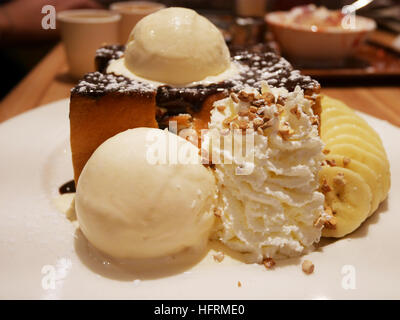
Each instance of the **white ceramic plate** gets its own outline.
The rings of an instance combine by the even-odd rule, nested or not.
[[[297,298],[301,299],[400,298],[400,242],[399,238],[400,220],[400,150],[399,146],[400,130],[386,122],[368,116],[362,115],[381,135],[391,163],[392,185],[388,200],[382,203],[378,211],[350,236],[334,242],[323,241],[319,249],[306,257],[315,264],[315,272],[307,277],[301,270],[301,262],[304,258],[280,262],[274,270],[267,270],[259,265],[248,265],[227,257],[220,263],[214,262],[211,252],[198,264],[191,268],[169,275],[167,266],[162,268],[163,276],[139,272],[126,272],[97,258],[89,248],[85,240],[70,221],[56,209],[53,202],[58,196],[58,187],[72,178],[72,167],[70,158],[69,139],[68,100],[62,100],[23,114],[0,125],[0,298],[49,299],[117,298],[122,299],[266,299]]]

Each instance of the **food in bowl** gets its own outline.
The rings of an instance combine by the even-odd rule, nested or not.
[[[142,260],[172,257],[195,247],[200,247],[210,239],[249,262],[262,264],[270,269],[276,260],[303,255],[313,250],[322,236],[340,238],[354,231],[372,214],[386,197],[390,186],[390,166],[379,135],[349,108],[338,101],[321,96],[319,82],[302,74],[274,52],[262,52],[249,49],[231,54],[222,38],[211,24],[189,9],[171,8],[161,10],[141,20],[134,29],[134,36],[127,46],[107,46],[97,50],[96,61],[98,71],[86,75],[71,92],[70,109],[71,149],[77,187],[74,208],[82,233],[95,248],[114,259]],[[141,28],[160,32],[166,42],[151,54],[157,59],[157,71],[144,50],[155,50],[146,46],[153,40],[140,33]],[[216,69],[210,68],[203,79],[195,72],[197,65],[221,64],[226,59],[225,70],[211,78]],[[132,54],[146,61],[140,76]],[[176,43],[176,39],[187,44],[170,51],[165,49]],[[188,26],[203,30],[207,36],[200,32],[187,34]],[[207,47],[226,54],[206,55]],[[167,72],[173,61],[177,70],[191,73]],[[304,272],[312,273],[311,262],[304,264]],[[207,46],[201,45],[213,35],[219,35]],[[202,46],[202,50],[193,57],[192,50]],[[181,163],[182,156],[188,160],[203,160]],[[224,256],[221,252],[215,259],[220,262]],[[188,158],[181,149],[191,151]],[[233,66],[237,73],[226,72]]]
[[[289,11],[283,11],[273,12],[266,15],[266,21],[270,30],[273,34],[275,39],[279,44],[283,54],[293,63],[303,66],[312,67],[318,67],[339,66],[344,64],[347,58],[351,57],[363,42],[368,34],[376,28],[376,23],[371,19],[359,16],[344,15],[341,11],[331,10],[313,5],[294,7]]]

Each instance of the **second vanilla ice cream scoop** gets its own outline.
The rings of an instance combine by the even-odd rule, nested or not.
[[[87,163],[80,177],[77,189],[75,205],[77,216],[81,230],[94,247],[115,258],[155,258],[178,253],[188,247],[200,247],[205,245],[214,222],[215,180],[211,172],[201,164],[197,147],[175,134],[158,129],[146,128],[136,128],[120,133],[103,143],[94,153]],[[170,161],[174,149],[180,155],[185,155],[185,161]]]
[[[143,18],[133,29],[126,45],[124,60],[122,66],[120,61],[108,71],[125,75],[129,73],[148,80],[178,86],[203,80],[208,77],[217,76],[230,69],[231,63],[229,50],[219,29],[206,18],[189,9],[172,7],[158,11]]]

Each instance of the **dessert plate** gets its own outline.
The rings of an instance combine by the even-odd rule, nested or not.
[[[279,261],[273,270],[268,270],[259,265],[245,263],[226,253],[223,262],[214,261],[213,254],[218,248],[216,244],[199,262],[192,265],[172,267],[169,260],[157,261],[159,272],[149,272],[140,268],[126,270],[103,259],[93,251],[77,228],[57,208],[55,201],[58,197],[58,187],[73,177],[69,144],[68,98],[27,112],[0,125],[0,148],[1,152],[0,171],[0,299],[225,299],[400,299],[400,243],[397,238],[400,225],[400,198],[396,195],[400,194],[400,150],[398,146],[399,129],[382,120],[361,114],[381,136],[391,164],[392,184],[388,199],[380,205],[379,210],[355,232],[345,238],[335,241],[323,239],[317,249],[305,257]],[[312,261],[316,267],[314,273],[308,276],[301,271],[301,263],[305,258]]]

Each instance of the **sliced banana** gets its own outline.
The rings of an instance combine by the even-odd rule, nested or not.
[[[322,235],[326,237],[342,237],[356,230],[367,217],[371,209],[372,192],[370,188],[363,178],[358,173],[354,172],[349,169],[336,166],[335,167],[325,166],[321,170],[319,176],[321,188],[324,192],[326,205],[332,209],[336,223],[335,228],[323,228]]]
[[[333,145],[338,144],[350,143],[350,144],[358,146],[367,151],[372,153],[381,158],[386,159],[387,159],[387,157],[385,152],[383,148],[379,148],[375,145],[371,143],[364,138],[364,139],[354,135],[346,134],[341,134],[341,135],[334,137],[331,138],[325,141],[324,142],[326,146],[327,150],[328,149]]]
[[[356,114],[352,111],[350,111],[334,108],[323,108],[323,112],[321,114],[321,121],[324,125],[326,121],[332,118],[335,118],[339,116],[348,115],[352,115]]]
[[[379,148],[382,146],[380,139],[379,140],[374,136],[371,135],[369,131],[365,129],[354,124],[350,124],[346,123],[348,124],[344,124],[336,126],[331,129],[323,134],[321,134],[321,137],[323,141],[327,141],[332,138],[333,138],[342,134],[346,134],[353,135],[359,137],[363,139],[367,139],[368,142]],[[323,124],[321,124],[321,131],[323,127]]]
[[[341,101],[324,96],[321,103],[322,107],[321,120],[321,137],[326,147],[329,152],[326,157],[329,166],[324,166],[320,173],[321,184],[325,178],[332,190],[326,193],[326,205],[336,212],[335,217],[337,224],[337,229],[323,229],[323,236],[334,237],[340,237],[353,231],[369,216],[373,214],[379,205],[387,196],[391,182],[389,162],[380,137],[373,128],[350,108]],[[346,183],[342,186],[334,185],[332,175],[339,174],[348,177],[343,179]]]
[[[331,164],[332,162],[337,166],[348,169],[354,172],[359,174],[368,185],[372,191],[371,207],[368,216],[372,215],[373,213],[378,207],[380,203],[384,198],[385,196],[383,188],[382,181],[378,179],[378,177],[375,172],[370,169],[369,167],[362,163],[357,160],[348,158],[342,155],[332,154],[328,154],[326,158]]]
[[[358,161],[368,166],[371,170],[375,172],[378,178],[379,183],[383,187],[383,191],[385,194],[388,192],[390,185],[390,175],[387,164],[385,159],[378,158],[377,156],[355,145],[349,144],[338,144],[330,146],[330,151],[334,154],[338,154]]]
[[[341,126],[345,124],[352,124],[356,125],[356,126],[366,130],[369,134],[369,136],[374,136],[380,143],[381,141],[379,135],[368,125],[366,121],[359,117],[355,115],[342,115],[326,120],[321,126],[321,135],[323,136],[324,134],[332,129],[337,126]],[[369,139],[366,137],[364,137],[364,139]]]

